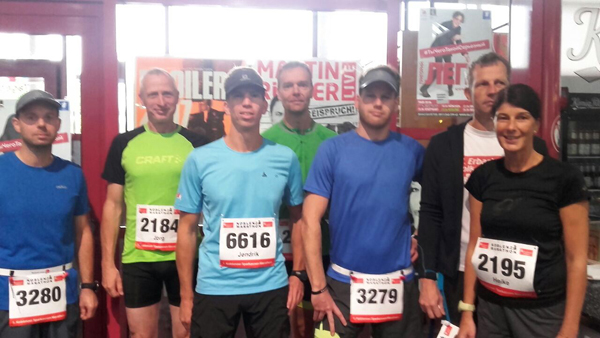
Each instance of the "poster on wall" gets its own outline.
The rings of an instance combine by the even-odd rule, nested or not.
[[[22,146],[21,138],[12,125],[12,120],[15,115],[16,99],[0,99],[0,130],[2,133],[0,136],[0,155],[4,153],[16,151]],[[59,112],[59,116],[61,120],[61,125],[56,139],[53,144],[52,151],[54,155],[62,158],[71,161],[72,157],[72,153],[70,125],[70,117],[71,115],[69,102],[64,100],[58,100],[61,105]]]
[[[491,25],[491,15],[490,11],[474,10],[466,10],[458,11],[432,8],[420,10],[420,28],[418,36],[417,102],[418,116],[471,116],[473,109],[471,102],[467,100],[463,90],[468,86],[468,69],[470,62],[493,50],[493,37]]]
[[[45,90],[45,85],[44,78],[40,77],[8,77],[0,76],[0,99],[6,100],[11,99],[17,100],[24,94],[32,90]]]
[[[224,82],[230,69],[236,66],[246,65],[255,68],[263,79],[269,106],[267,113],[261,118],[261,132],[269,128],[272,124],[280,121],[283,116],[283,108],[277,98],[277,71],[286,62],[279,60],[258,60],[254,61],[234,60],[214,60],[169,58],[136,58],[135,87],[135,128],[147,122],[146,111],[138,95],[140,82],[146,72],[153,68],[158,67],[168,71],[174,78],[180,94],[179,102],[174,119],[177,123],[193,131],[206,136],[211,140],[215,140],[227,134],[230,127],[229,117],[225,113],[224,105],[225,97]],[[314,120],[339,133],[354,129],[358,122],[358,116],[353,104],[357,91],[360,71],[358,62],[341,62],[318,59],[305,61],[313,73],[313,95],[309,109]]]

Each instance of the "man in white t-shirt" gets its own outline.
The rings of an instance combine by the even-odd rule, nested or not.
[[[432,319],[444,316],[457,326],[460,320],[458,305],[462,298],[465,257],[469,236],[470,219],[467,192],[464,185],[473,170],[483,163],[504,155],[495,134],[491,110],[498,92],[509,85],[510,69],[508,62],[496,53],[487,53],[471,64],[468,75],[469,87],[465,89],[465,96],[473,102],[474,110],[473,119],[463,124],[452,126],[448,130],[433,137],[430,142],[424,159],[419,232],[419,243],[423,249],[422,259],[425,270],[424,277],[420,280],[421,286],[420,304],[424,312]],[[547,150],[544,141],[536,138],[534,144],[537,151],[546,154]],[[443,276],[443,289],[439,290],[437,284],[437,276]]]

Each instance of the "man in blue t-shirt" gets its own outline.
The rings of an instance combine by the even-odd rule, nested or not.
[[[360,122],[357,129],[325,141],[317,153],[304,188],[307,193],[303,213],[303,237],[307,268],[312,288],[312,302],[317,320],[315,337],[324,337],[337,334],[341,337],[357,337],[365,323],[371,323],[374,337],[418,336],[420,321],[414,319],[419,313],[411,260],[413,253],[408,207],[412,181],[420,181],[424,149],[416,140],[389,130],[390,119],[398,112],[400,76],[387,65],[368,70],[359,80],[359,94],[355,100]],[[330,255],[331,263],[325,276],[321,260],[321,238],[320,219],[330,204],[329,225],[331,244]]]
[[[34,90],[25,94],[17,101],[16,114],[11,123],[22,138],[22,147],[15,152],[0,156],[0,211],[0,297],[0,338],[51,338],[76,337],[80,321],[93,317],[98,303],[95,292],[99,284],[93,281],[93,238],[88,216],[89,210],[86,185],[81,169],[72,163],[52,155],[52,144],[56,138],[61,122],[58,111],[61,105],[48,93],[40,90]],[[78,271],[72,268],[76,253],[78,261]],[[82,283],[78,285],[78,274]]]
[[[262,138],[259,133],[260,119],[267,109],[262,78],[252,68],[233,68],[225,82],[226,99],[225,110],[231,118],[231,130],[226,136],[192,152],[187,159],[182,172],[175,207],[181,212],[176,253],[176,261],[180,279],[181,297],[180,316],[183,324],[193,337],[234,337],[241,315],[244,320],[246,332],[251,337],[288,337],[290,329],[288,315],[301,300],[303,295],[303,286],[297,282],[289,285],[282,252],[282,242],[277,233],[280,206],[282,201],[289,207],[291,222],[296,223],[300,217],[303,198],[301,169],[297,157],[291,149]],[[196,290],[192,289],[197,225],[202,211],[204,218],[204,239],[200,246]],[[295,268],[304,270],[301,245],[296,245],[293,258],[299,262]],[[292,236],[300,236],[299,227],[292,226]]]

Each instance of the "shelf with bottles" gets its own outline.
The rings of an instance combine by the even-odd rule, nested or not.
[[[589,191],[596,190],[600,190],[600,161],[588,160],[581,160],[575,161],[569,161],[569,163],[576,167],[583,175],[586,186]]]
[[[568,158],[570,162],[578,160],[593,159],[595,159],[600,160],[600,155],[598,156],[572,156],[572,155]]]
[[[567,155],[569,159],[600,159],[600,121],[571,121],[568,126]]]

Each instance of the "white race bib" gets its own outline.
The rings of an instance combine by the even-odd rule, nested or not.
[[[471,262],[475,270],[480,283],[491,291],[503,297],[520,298],[536,298],[537,296],[533,284],[538,252],[537,246],[499,240],[488,239],[479,237]]]
[[[52,273],[9,277],[9,325],[12,327],[22,326],[64,320],[66,317],[66,278],[68,274],[63,271]]]
[[[291,240],[292,234],[291,223],[289,219],[280,219],[279,222],[278,232],[283,244],[283,255],[286,261],[291,261],[293,258],[293,254]]]
[[[222,267],[246,269],[272,267],[275,263],[277,240],[275,219],[271,217],[266,218],[222,218],[221,223],[219,252],[220,250],[220,266]]]
[[[443,320],[442,319],[442,324],[441,329],[437,337],[435,338],[454,338],[458,335],[459,331],[459,327],[458,327],[447,321]]]
[[[351,272],[350,276],[351,280],[351,286],[350,321],[353,323],[379,323],[383,322],[401,320],[403,311],[403,277],[400,271],[387,274],[375,275]]]
[[[176,247],[177,237],[177,233],[179,218],[179,211],[172,206],[146,205],[137,205],[136,222],[136,237],[135,248],[142,250],[174,251]]]

